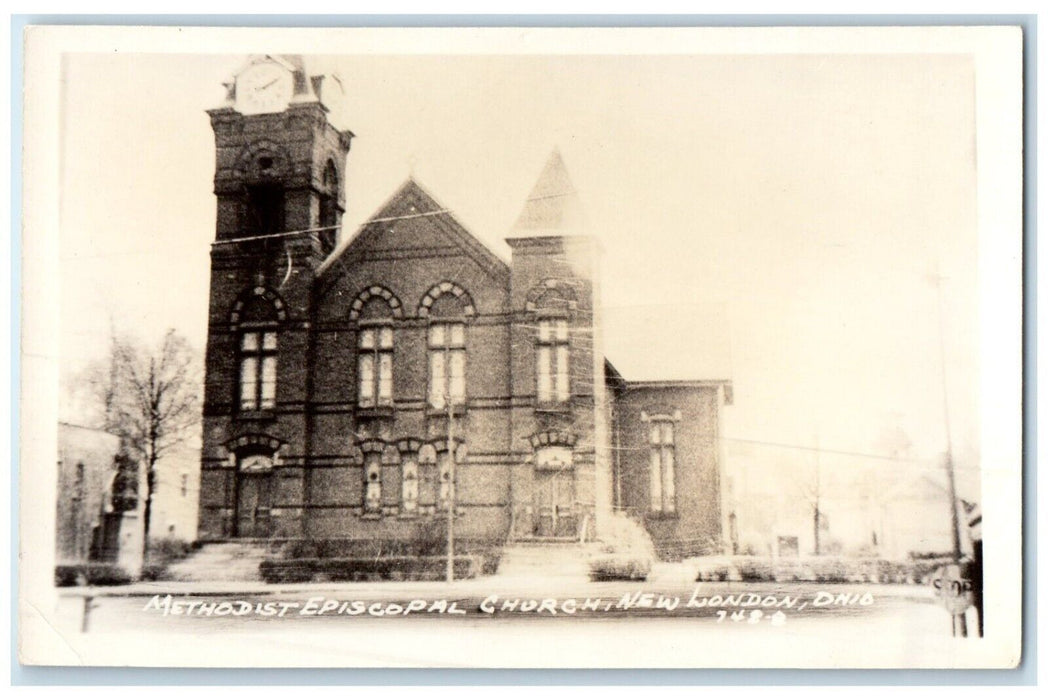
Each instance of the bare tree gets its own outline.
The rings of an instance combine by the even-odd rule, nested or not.
[[[183,337],[171,329],[166,332],[158,346],[147,347],[129,338],[113,334],[108,358],[92,372],[92,386],[103,413],[103,420],[105,430],[120,436],[126,448],[145,470],[144,519],[144,546],[148,549],[152,502],[157,482],[157,463],[165,454],[188,439],[200,422],[199,370],[197,357]]]
[[[819,556],[822,552],[822,532],[828,529],[825,516],[822,509],[823,490],[820,457],[819,439],[817,435],[814,440],[813,457],[813,468],[810,474],[803,474],[798,471],[797,476],[793,483],[800,496],[811,508],[814,549],[814,554]]]

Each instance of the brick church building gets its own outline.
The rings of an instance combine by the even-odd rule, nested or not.
[[[457,536],[476,540],[553,541],[608,538],[623,514],[644,525],[656,543],[690,542],[717,552],[727,539],[718,440],[720,406],[731,401],[731,384],[725,380],[633,381],[617,372],[602,351],[596,240],[579,234],[578,200],[559,153],[551,155],[511,232],[509,262],[492,252],[414,179],[407,180],[353,235],[338,234],[345,203],[344,174],[353,134],[333,127],[322,99],[323,77],[309,75],[298,57],[254,56],[229,82],[227,103],[210,111],[216,146],[217,231],[212,249],[199,524],[201,541],[247,538],[405,539],[454,510]]]

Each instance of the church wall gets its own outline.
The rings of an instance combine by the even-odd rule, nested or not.
[[[628,388],[617,401],[616,409],[620,434],[619,486],[624,506],[641,519],[656,544],[675,545],[682,542],[694,546],[697,553],[718,553],[721,534],[721,512],[718,429],[719,393],[717,386],[701,387]],[[657,513],[651,508],[650,471],[650,425],[643,416],[672,415],[679,412],[679,419],[674,422],[676,504],[675,513]]]

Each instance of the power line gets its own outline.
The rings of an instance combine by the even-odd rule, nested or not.
[[[276,233],[235,238],[219,240],[212,243],[213,246],[228,245],[242,242],[268,239],[286,237],[308,233],[320,232],[340,229],[339,225],[316,227],[306,229]]]

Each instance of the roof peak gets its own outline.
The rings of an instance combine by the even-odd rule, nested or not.
[[[524,206],[512,230],[514,234],[525,233],[536,235],[540,233],[553,234],[573,233],[582,227],[582,208],[577,192],[569,176],[559,148],[554,147],[547,160],[545,165],[525,202]]]

